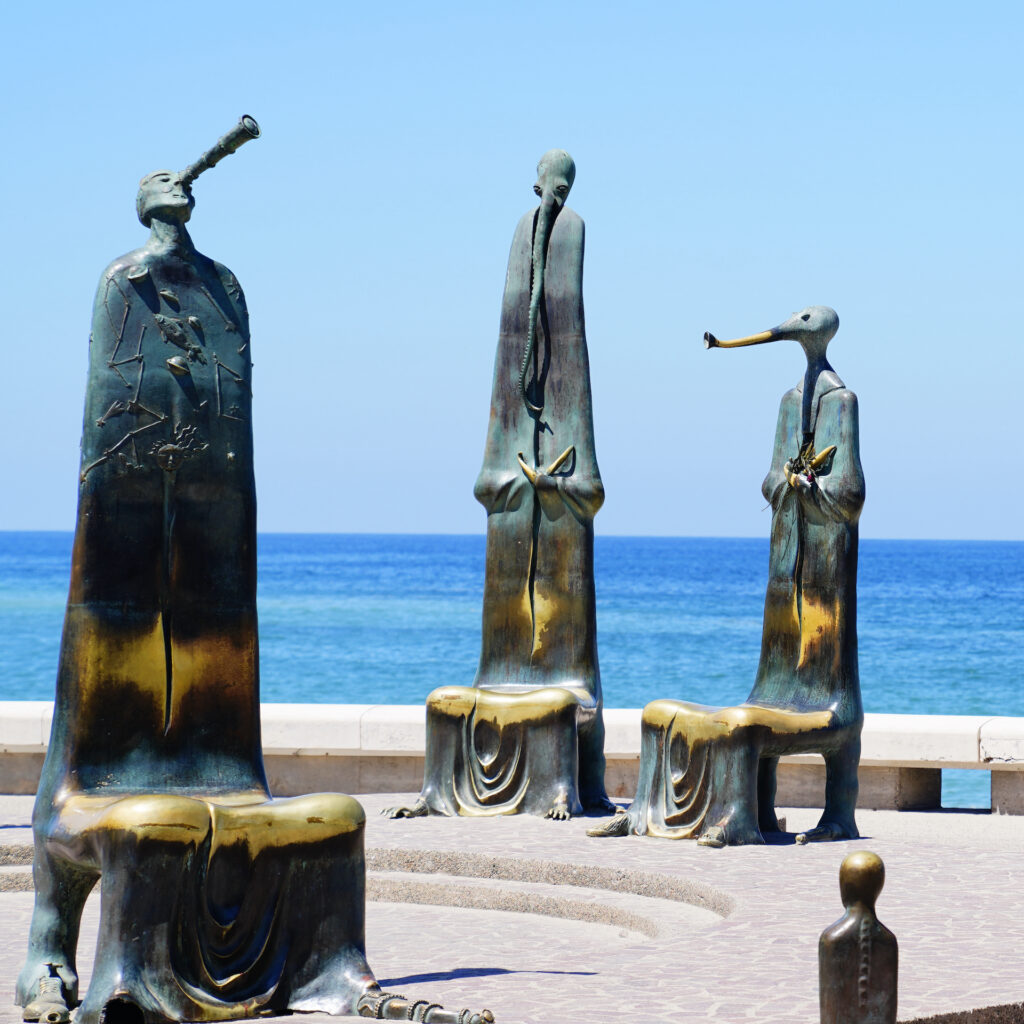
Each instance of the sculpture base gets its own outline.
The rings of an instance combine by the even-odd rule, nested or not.
[[[365,991],[376,984],[364,957],[365,878],[362,807],[350,797],[327,793],[279,801],[252,793],[202,799],[182,795],[70,796],[45,835],[38,837],[34,870],[37,892],[28,961],[19,980],[19,1001],[26,1006],[45,977],[56,971],[65,981],[65,1002],[75,1005],[74,958],[81,904],[99,876],[102,882],[100,931],[90,987],[75,1020],[91,1024],[115,1017],[148,1022],[230,1020],[295,1010],[350,1014]],[[82,896],[68,900],[69,890]]]
[[[675,839],[696,839],[708,847],[764,843],[764,833],[780,830],[774,809],[776,761],[781,754],[811,749],[824,753],[833,770],[822,820],[837,825],[844,834],[854,838],[853,808],[856,797],[856,764],[859,753],[859,730],[839,729],[832,710],[801,712],[753,705],[719,708],[662,699],[647,705],[642,716],[640,764],[636,797],[627,812],[588,833],[595,836],[651,835]],[[852,753],[852,783],[849,767]]]
[[[515,692],[453,686],[436,689],[427,699],[427,731],[424,785],[420,801],[428,814],[487,816],[522,813],[564,819],[583,811],[579,793],[579,718],[587,712],[593,713],[570,688],[544,687]]]

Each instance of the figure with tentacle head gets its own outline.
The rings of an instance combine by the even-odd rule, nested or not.
[[[421,798],[411,807],[389,808],[390,816],[437,814],[489,815],[526,812],[562,821],[586,809],[612,810],[604,788],[603,719],[597,651],[593,556],[593,518],[605,499],[594,448],[589,368],[582,300],[584,229],[582,219],[564,204],[575,179],[575,165],[567,152],[553,149],[541,157],[534,189],[541,203],[522,218],[514,235],[506,280],[483,467],[473,492],[488,514],[481,656],[474,686],[443,686],[428,697],[425,779]]]

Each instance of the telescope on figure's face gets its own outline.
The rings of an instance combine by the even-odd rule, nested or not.
[[[181,173],[182,184],[187,187],[203,172],[213,167],[225,157],[233,153],[243,144],[260,136],[260,129],[255,119],[248,115],[243,115],[235,126]]]

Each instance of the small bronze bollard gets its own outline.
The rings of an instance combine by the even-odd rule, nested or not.
[[[845,910],[844,915],[822,933],[819,943],[820,1024],[896,1024],[897,1003],[898,947],[896,936],[878,920],[875,913],[875,903],[884,883],[884,864],[879,856],[868,851],[859,851],[845,856],[840,869],[840,891]]]

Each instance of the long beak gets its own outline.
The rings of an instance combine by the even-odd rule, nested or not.
[[[744,347],[766,343],[779,339],[783,336],[779,328],[774,328],[754,335],[732,340],[720,340],[708,331],[704,333],[704,349],[716,348],[733,348]]]

